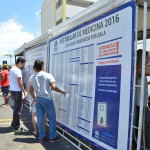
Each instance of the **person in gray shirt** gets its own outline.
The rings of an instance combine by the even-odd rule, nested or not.
[[[59,140],[61,138],[57,137],[56,128],[56,116],[55,109],[52,97],[51,90],[53,90],[62,94],[65,96],[66,96],[66,92],[63,91],[58,88],[55,84],[55,80],[52,74],[47,73],[43,71],[44,69],[44,62],[41,60],[36,60],[33,67],[35,71],[35,73],[30,77],[30,81],[29,92],[32,98],[32,104],[35,104],[36,106],[37,122],[39,137],[39,142],[41,143],[47,141],[47,137],[46,134],[43,129],[44,115],[46,112],[46,115],[49,121],[49,137],[48,141],[51,142],[55,142]]]

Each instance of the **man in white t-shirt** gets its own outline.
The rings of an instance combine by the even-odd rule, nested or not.
[[[11,97],[14,102],[13,113],[13,117],[11,125],[11,127],[13,131],[17,131],[19,129],[20,125],[20,120],[22,105],[22,93],[24,94],[23,96],[26,97],[27,95],[22,82],[22,69],[24,68],[26,60],[22,57],[19,57],[16,62],[16,65],[11,68],[10,73],[10,87]]]
[[[60,138],[57,137],[56,130],[56,117],[54,105],[51,93],[51,89],[64,95],[65,96],[66,94],[67,93],[61,90],[57,87],[55,85],[55,81],[54,77],[50,74],[43,71],[44,69],[44,62],[40,60],[36,60],[33,67],[35,71],[35,72],[30,78],[30,83],[29,92],[33,100],[33,105],[35,102],[36,108],[37,122],[39,137],[39,142],[45,142],[46,138],[46,135],[43,129],[44,115],[46,112],[46,115],[50,123],[49,126],[49,142],[55,142],[59,140]],[[35,96],[36,93],[36,98]]]

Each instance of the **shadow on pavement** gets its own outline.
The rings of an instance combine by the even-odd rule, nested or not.
[[[12,132],[12,131],[11,127],[0,127],[0,134],[3,134]]]
[[[50,143],[46,142],[47,143],[42,143],[43,148],[45,148],[45,150],[51,150],[49,149],[56,150],[78,150],[67,141],[62,138],[60,141],[54,143]],[[33,126],[31,120],[32,116],[30,111],[29,113],[29,109],[25,106],[24,105],[22,112],[22,118],[25,118],[22,120],[24,125],[26,126],[28,130],[32,132],[33,130]],[[33,142],[38,143],[37,140],[36,136],[34,139],[26,140],[28,139],[23,138],[19,139],[19,138],[13,140],[17,140],[19,142],[28,142],[29,140],[29,142],[33,141],[31,142],[35,143]]]
[[[51,149],[56,150],[60,150],[61,147],[61,150],[77,150],[73,148],[72,147],[72,146],[63,140],[61,140],[59,141],[54,143],[50,143],[46,142],[45,143],[41,143],[42,145],[45,149],[46,150],[50,150]],[[36,138],[17,138],[13,139],[14,142],[29,143],[27,144],[34,143],[39,143]]]
[[[38,143],[37,140],[38,139],[32,138],[16,138],[12,140],[16,142],[29,143]]]
[[[27,136],[34,135],[30,132],[16,132],[18,133],[14,133],[14,135],[18,135]]]

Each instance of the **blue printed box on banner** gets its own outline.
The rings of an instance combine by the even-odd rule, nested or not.
[[[120,95],[121,74],[121,65],[112,65],[108,66],[97,66],[96,69],[96,84],[95,97],[94,112],[93,131],[92,136],[98,140],[114,148],[117,148],[118,132],[119,115]]]

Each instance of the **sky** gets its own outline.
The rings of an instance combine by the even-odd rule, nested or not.
[[[6,55],[4,58],[4,55],[9,54],[14,54],[15,49],[16,50],[26,42],[28,42],[39,36],[41,31],[40,30],[41,23],[40,22],[40,15],[41,5],[44,0],[1,0],[0,5],[0,63],[1,65],[2,61],[6,59],[9,60],[9,56],[7,59]],[[98,0],[94,0],[92,1],[96,1]]]
[[[31,41],[31,40],[40,35],[40,11],[43,0],[2,0],[0,3],[0,60],[1,58],[2,60],[1,55],[8,54],[12,53],[11,54],[25,42]]]

